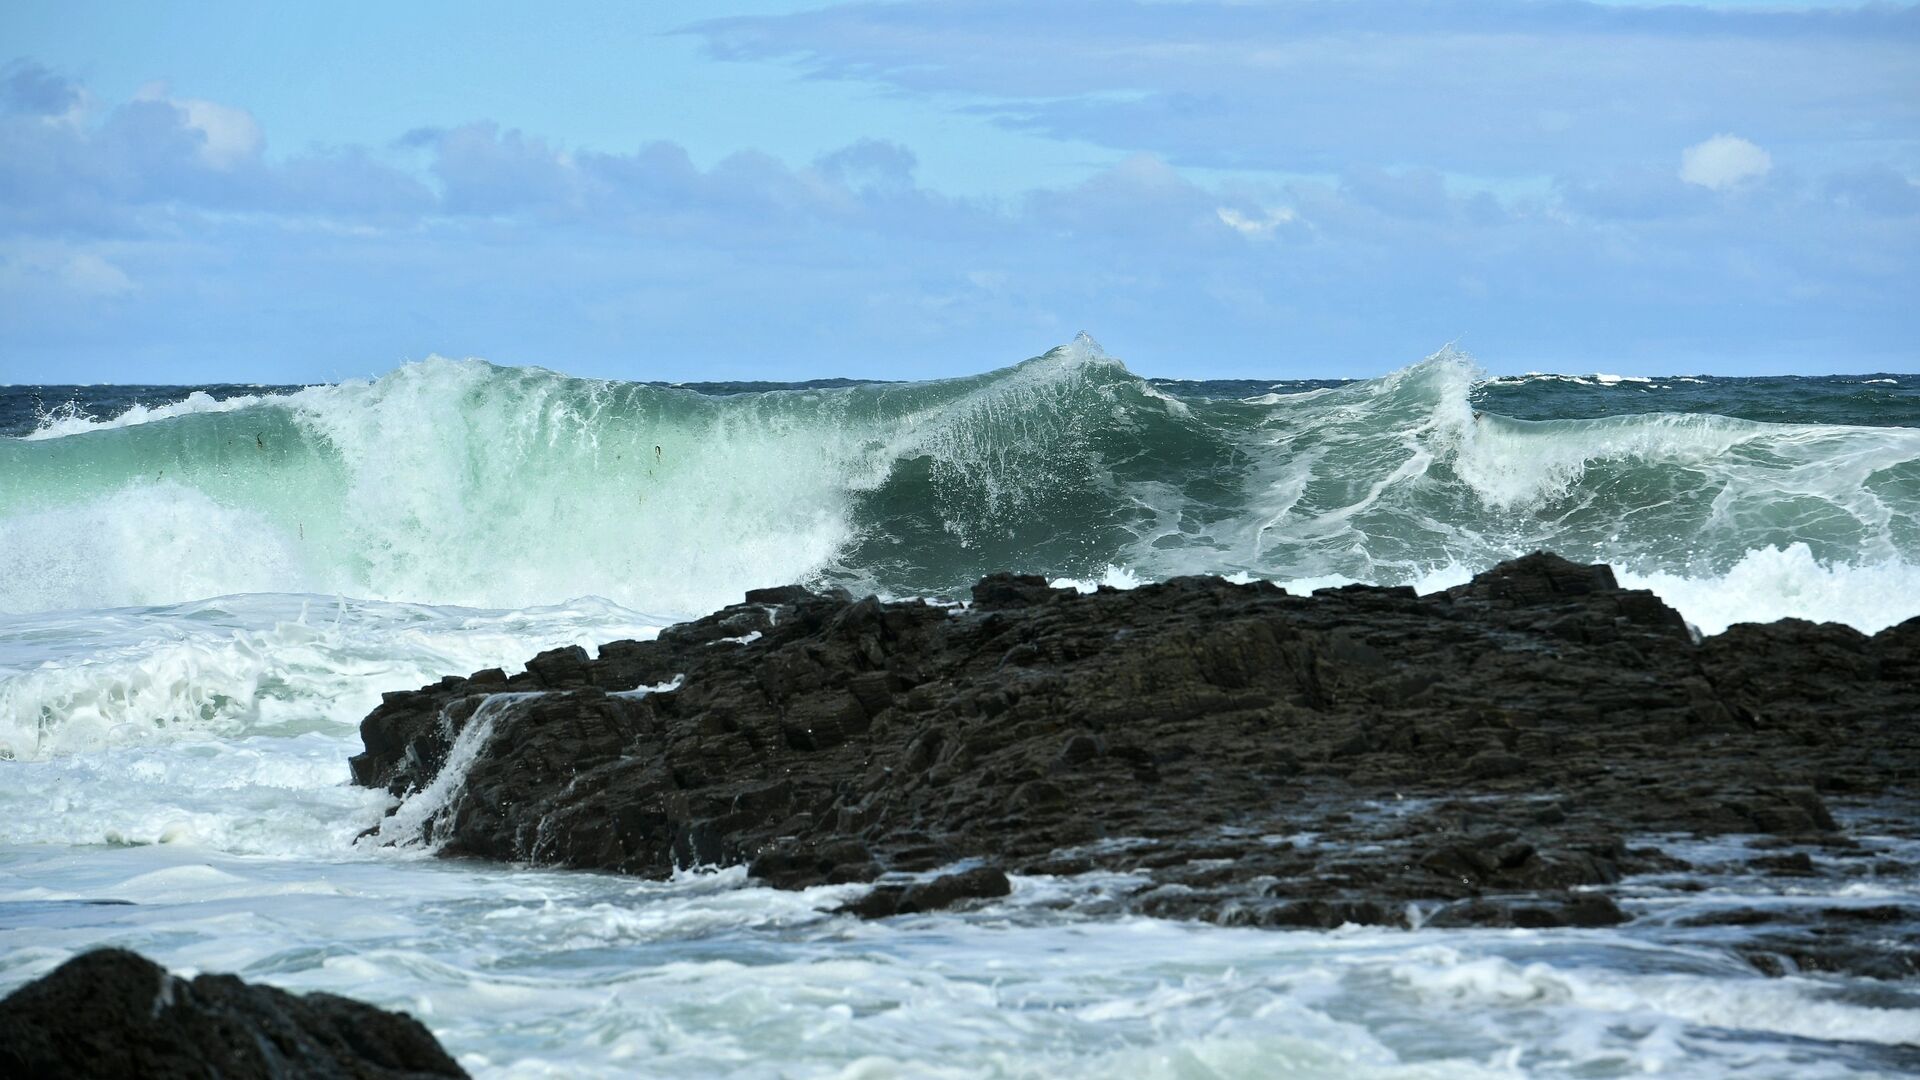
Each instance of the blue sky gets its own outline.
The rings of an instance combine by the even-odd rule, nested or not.
[[[350,6],[11,3],[0,15],[0,381],[302,381],[368,375],[431,352],[628,378],[920,377],[986,370],[1090,331],[1138,372],[1185,377],[1373,375],[1456,341],[1494,370],[1757,373],[1920,369],[1920,8],[1910,5],[1334,0],[1307,3],[910,0],[886,3],[572,4],[560,15],[489,3]]]

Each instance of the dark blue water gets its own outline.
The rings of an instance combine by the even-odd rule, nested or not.
[[[1588,376],[1514,376],[1487,380],[1473,392],[1476,407],[1520,419],[1536,420],[1598,417],[1623,413],[1684,412],[1715,414],[1774,423],[1920,426],[1920,375],[1871,373],[1850,375],[1754,377],[1681,376],[1603,384]],[[0,386],[0,437],[31,433],[50,417],[79,416],[110,420],[135,406],[156,407],[177,403],[198,392],[220,401],[239,396],[285,394],[301,388],[293,385],[231,384],[173,385],[141,384],[114,385],[26,384]],[[1236,399],[1341,386],[1357,380],[1186,380],[1150,378],[1149,383],[1179,397]],[[714,396],[861,385],[861,380],[826,378],[788,382],[755,381],[660,383]]]

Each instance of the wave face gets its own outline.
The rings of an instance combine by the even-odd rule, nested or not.
[[[1651,411],[1542,419],[1543,379],[1485,380],[1466,356],[1447,351],[1381,379],[1242,397],[1206,396],[1139,379],[1084,338],[1014,367],[956,380],[718,394],[439,359],[409,364],[375,381],[184,400],[101,421],[60,414],[26,437],[0,440],[0,612],[172,604],[232,593],[324,593],[387,601],[516,608],[593,595],[644,610],[691,615],[737,599],[743,588],[782,582],[839,583],[889,594],[952,594],[986,571],[1008,568],[1072,579],[1235,572],[1289,582],[1449,583],[1497,560],[1538,547],[1621,566],[1629,579],[1698,591],[1702,624],[1786,614],[1841,618],[1870,629],[1914,615],[1920,580],[1920,432],[1911,428],[1770,422],[1709,413]],[[1758,607],[1722,604],[1717,591],[1730,580],[1768,591]]]

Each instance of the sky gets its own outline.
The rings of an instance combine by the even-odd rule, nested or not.
[[[1371,376],[1456,344],[1491,369],[1641,374],[1920,371],[1920,7],[1909,3],[1591,3],[1568,0],[1208,0],[568,3],[559,14],[490,2],[293,6],[12,1],[0,7],[0,382],[311,382],[377,374],[432,353],[634,379],[921,378],[984,372],[1088,333],[1141,374],[1186,378]]]

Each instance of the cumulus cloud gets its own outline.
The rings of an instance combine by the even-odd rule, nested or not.
[[[573,183],[571,160],[544,140],[517,130],[501,130],[496,123],[475,123],[437,134],[432,143],[435,150],[432,170],[442,183],[447,210],[459,213],[493,213],[511,211],[535,204],[551,205],[568,200]]]
[[[403,136],[400,145],[429,152],[427,169],[439,181],[439,213],[450,216],[525,219],[556,227],[575,225],[655,236],[709,231],[767,236],[826,222],[842,227],[889,230],[910,219],[921,231],[943,229],[976,212],[961,201],[943,198],[915,184],[916,157],[906,147],[886,140],[864,139],[826,153],[807,166],[796,167],[756,150],[737,151],[702,170],[679,144],[658,140],[626,153],[564,148],[534,135],[482,122],[448,129],[418,129]]]
[[[264,135],[259,124],[247,110],[203,99],[171,97],[166,83],[156,82],[144,86],[135,97],[135,101],[163,103],[180,112],[182,127],[198,135],[200,142],[198,153],[203,162],[216,169],[228,169],[257,157],[264,146]]]
[[[1605,168],[1555,168],[1555,178],[1501,186],[1424,161],[1407,141],[1404,161],[1351,160],[1313,175],[1258,169],[1213,173],[1151,149],[1118,154],[1075,181],[977,200],[942,193],[922,177],[913,146],[870,138],[797,162],[749,149],[698,163],[676,142],[586,148],[487,121],[412,129],[385,143],[276,155],[242,102],[199,110],[165,92],[105,106],[50,71],[0,75],[0,362],[30,376],[90,357],[137,357],[187,379],[214,357],[234,358],[224,375],[258,378],[258,357],[286,357],[293,378],[355,373],[434,350],[633,376],[844,374],[907,377],[1006,363],[1088,326],[1148,370],[1380,372],[1459,335],[1494,363],[1591,370],[1594,355],[1751,367],[1771,349],[1830,364],[1892,369],[1913,338],[1909,298],[1920,290],[1920,218],[1912,163],[1902,158],[1760,185],[1751,154],[1711,154],[1684,180],[1671,151],[1735,121],[1708,120],[1665,142],[1603,154]],[[1201,129],[1216,105],[1238,109],[1230,92],[1162,102]],[[1207,19],[1242,16],[1200,2],[1196,34],[1223,36]],[[1724,198],[1704,181],[1752,188],[1752,198]],[[1159,12],[1120,6],[1119,13],[1149,26]],[[1777,129],[1733,128],[1773,146]],[[1298,94],[1334,98],[1340,89],[1300,85]],[[1096,93],[1097,105],[1146,99]]]
[[[394,217],[431,209],[431,195],[419,180],[373,158],[364,148],[313,150],[273,162],[265,158],[265,133],[250,112],[240,107],[200,99],[175,97],[161,84],[150,84],[131,100],[103,110],[95,107],[84,89],[38,66],[21,64],[0,85],[9,87],[11,108],[0,112],[0,234],[134,234],[163,224],[157,215],[180,209],[259,212],[298,216]]]
[[[1753,142],[1730,134],[1718,134],[1686,148],[1682,153],[1679,178],[1687,183],[1718,191],[1729,189],[1764,176],[1773,169],[1771,155]]]

